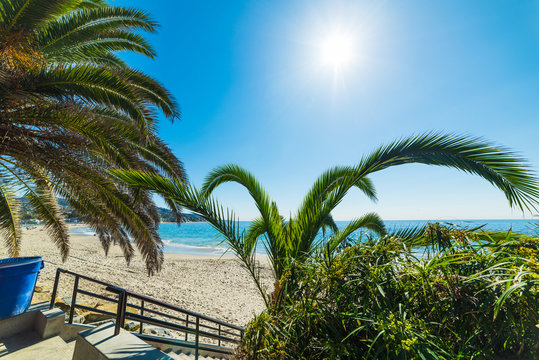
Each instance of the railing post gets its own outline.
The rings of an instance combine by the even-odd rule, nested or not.
[[[143,316],[144,314],[144,300],[141,300],[141,306],[140,315]],[[141,334],[143,333],[143,322],[142,320],[140,321],[139,334]]]
[[[221,337],[220,339],[221,333],[221,324],[219,324],[218,327],[218,336],[219,334],[218,342],[218,346],[221,346]]]
[[[186,318],[185,325],[187,327],[189,327],[189,316],[190,315],[186,314]],[[185,335],[185,341],[188,341],[188,333],[186,330]]]
[[[115,331],[114,335],[118,335],[120,331],[121,322],[122,318],[122,314],[123,304],[125,300],[125,292],[120,292],[118,295],[117,311],[116,318]]]
[[[53,308],[55,304],[55,301],[57,293],[57,291],[60,275],[60,270],[58,267],[56,273],[55,277],[55,281],[53,286],[53,290],[51,296],[50,309],[54,309]]]
[[[197,315],[196,320],[196,325],[195,344],[195,360],[198,360],[199,354],[199,318]]]
[[[128,299],[127,301],[128,295],[125,290],[123,290],[124,296],[124,297],[121,315],[121,319],[120,326],[123,328],[125,325],[126,307],[127,307]]]
[[[77,274],[75,277],[71,305],[70,310],[68,323],[71,324],[72,324],[75,308],[77,292],[78,289],[79,277]]]

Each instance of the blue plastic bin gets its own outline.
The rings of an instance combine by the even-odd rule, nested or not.
[[[39,272],[44,267],[42,257],[17,257],[15,258],[0,259],[0,319],[3,319],[20,314],[26,311],[30,305]]]

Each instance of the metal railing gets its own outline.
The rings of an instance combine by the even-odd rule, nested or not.
[[[68,323],[72,324],[76,308],[106,315],[115,320],[115,335],[119,334],[121,328],[125,326],[126,319],[135,321],[139,323],[138,336],[144,339],[143,330],[144,324],[149,324],[183,333],[184,337],[183,344],[187,344],[194,348],[196,360],[201,349],[228,354],[232,353],[231,349],[222,344],[234,345],[242,341],[245,329],[241,327],[191,311],[176,306],[138,293],[127,290],[93,278],[67,270],[57,268],[50,305],[51,310],[54,307],[61,273],[74,276],[74,282],[69,312]],[[77,303],[77,294],[84,295],[117,304],[115,313],[83,305]],[[82,279],[103,286],[106,290],[118,298],[97,294],[80,288],[79,279]],[[175,315],[156,310],[155,307],[164,308]],[[201,339],[212,339],[216,343],[202,343]],[[194,343],[189,343],[189,335],[194,336]],[[138,313],[128,311],[128,307],[136,309]],[[152,338],[151,341],[160,342],[159,338]],[[134,300],[139,301],[139,304],[130,303]],[[152,314],[161,318],[147,316]],[[171,337],[170,340],[178,340]]]

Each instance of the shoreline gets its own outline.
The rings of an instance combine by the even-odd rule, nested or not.
[[[226,247],[222,246],[204,245],[194,245],[175,243],[170,240],[162,239],[164,245],[163,252],[166,255],[180,255],[193,256],[201,258],[218,258],[223,257],[228,258],[232,258],[235,256],[228,251]],[[68,224],[70,237],[84,237],[93,238],[97,236],[94,231],[90,229],[92,231],[83,232],[71,231],[74,229],[84,229],[89,228],[84,224]],[[43,225],[35,225],[30,229],[41,229]],[[268,256],[263,253],[257,253],[262,259]],[[162,222],[165,224],[176,224],[170,222],[168,223]],[[198,222],[190,222],[193,223],[200,223]]]
[[[234,258],[235,256],[229,251],[228,247],[220,245],[194,245],[175,242],[172,240],[162,238],[164,246],[163,249],[163,253],[169,255],[177,254],[184,255],[201,257],[222,258],[220,257],[229,258]],[[85,224],[81,223],[76,224],[68,224],[70,236],[91,237],[95,237],[96,233]],[[262,260],[267,259],[267,254],[263,252],[257,252],[257,256]],[[72,231],[75,229],[87,229],[88,231],[81,232],[77,231]],[[199,224],[204,222],[188,222],[184,225],[191,224]],[[173,222],[163,222],[160,224],[177,224]],[[42,225],[33,225],[33,227],[38,229],[42,227]]]
[[[229,252],[227,245],[215,240],[217,237],[217,231],[212,228],[207,222],[188,222],[181,225],[185,228],[176,228],[174,222],[162,222],[165,226],[159,231],[164,244],[163,251],[166,254],[183,254],[203,257],[232,258],[235,256]],[[457,227],[460,226],[464,228],[476,226],[481,227],[487,225],[484,229],[488,231],[500,231],[505,232],[511,229],[515,233],[520,233],[537,236],[539,232],[539,219],[492,219],[488,220],[470,219],[465,220],[461,219],[447,220],[385,220],[388,231],[398,230],[402,227],[410,227],[421,226],[428,222],[454,223]],[[81,232],[76,230],[70,232],[72,236],[91,236],[96,234],[90,229],[86,231]],[[262,257],[268,257],[262,246],[257,249],[257,256]],[[86,228],[86,224],[73,224],[71,229],[77,229]],[[242,221],[242,227],[248,226],[248,221]],[[342,221],[338,221],[339,226],[343,226],[346,222]],[[172,225],[174,230],[170,231]]]
[[[70,254],[66,261],[62,262],[59,252],[42,225],[30,230],[22,229],[21,256],[42,256],[45,264],[38,277],[37,286],[44,290],[34,295],[36,301],[49,301],[57,267],[69,270],[170,303],[174,305],[240,326],[244,326],[256,315],[260,314],[265,308],[264,303],[249,274],[233,256],[206,256],[187,254],[174,254],[166,253],[161,271],[153,276],[148,276],[143,260],[137,250],[128,266],[118,245],[112,245],[106,257],[97,237],[75,235],[70,232]],[[273,288],[273,281],[266,257],[262,255],[259,258],[262,282],[269,291]],[[57,298],[68,299],[72,293],[72,277],[61,276]],[[107,294],[103,288],[82,280],[81,288],[103,295]],[[8,257],[5,247],[0,247],[0,257]],[[85,227],[83,224],[69,224],[69,228]]]

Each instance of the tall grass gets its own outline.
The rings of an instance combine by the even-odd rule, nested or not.
[[[284,275],[281,284],[286,284],[275,304],[250,323],[243,343],[237,354],[237,359],[494,359],[534,359],[539,357],[539,243],[536,238],[504,234],[477,234],[432,224],[427,231],[428,245],[423,253],[413,251],[397,238],[371,239],[335,253],[328,251],[319,254],[310,261],[290,267]]]

